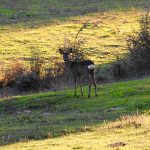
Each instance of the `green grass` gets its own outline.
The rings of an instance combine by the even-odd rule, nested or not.
[[[150,105],[149,107],[150,82],[150,78],[145,78],[147,79],[124,82],[108,84],[98,86],[98,97],[93,97],[93,96],[89,99],[86,98],[87,92],[87,87],[84,88],[85,96],[83,97],[80,96],[76,97],[73,96],[73,90],[68,90],[60,92],[54,92],[35,94],[28,96],[21,96],[13,97],[9,99],[4,99],[0,100],[0,143],[3,144],[12,143],[18,141],[25,141],[33,139],[46,139],[49,137],[57,137],[74,133],[78,133],[82,132],[91,131],[97,126],[102,123],[106,120],[111,121],[116,119],[121,116],[129,114],[133,114],[137,112],[142,113],[149,113]]]
[[[7,16],[15,14],[15,11],[14,10],[6,9],[0,9],[0,13]]]
[[[148,0],[140,0],[142,1],[136,0],[125,0],[127,1],[119,0],[100,0],[102,1],[96,0],[91,0],[93,1],[87,0],[80,0],[82,1],[74,0],[67,1],[51,0],[45,0],[43,4],[43,0],[33,0],[23,1],[5,0],[1,0],[1,4],[0,8],[4,10],[5,8],[7,12],[7,10],[10,9],[10,11],[15,11],[15,14],[10,18],[6,16],[5,15],[4,23],[8,23],[22,21],[34,19],[40,19],[38,20],[49,19],[67,17],[79,15],[83,15],[92,12],[102,11],[115,9],[116,10],[124,9],[126,10],[132,8],[144,8],[150,5],[150,1]],[[7,13],[1,13],[4,15]]]
[[[147,79],[108,84],[98,86],[98,97],[86,98],[87,92],[87,87],[84,87],[85,96],[73,97],[73,90],[68,90],[60,92],[54,92],[35,94],[27,96],[19,96],[0,100],[0,145],[16,143],[2,148],[8,150],[19,149],[50,149],[54,150],[83,149],[87,150],[91,149],[95,150],[99,149],[112,149],[107,145],[120,141],[127,143],[125,147],[119,149],[149,149],[150,142],[148,137],[150,136],[149,131],[149,125],[150,119],[149,115],[143,115],[121,118],[119,121],[111,122],[127,114],[131,115],[135,113],[149,114],[149,110],[150,78],[145,78]],[[40,0],[20,1],[1,0],[0,13],[1,20],[0,31],[0,54],[1,64],[4,68],[18,58],[26,62],[31,56],[31,51],[33,47],[42,52],[45,58],[55,57],[55,55],[62,60],[60,56],[57,52],[58,47],[62,46],[66,37],[73,41],[75,35],[84,22],[89,22],[95,25],[89,27],[81,33],[80,38],[85,39],[86,43],[81,48],[86,51],[88,57],[96,62],[96,64],[102,64],[109,63],[115,60],[117,55],[123,56],[127,51],[125,45],[126,45],[125,38],[139,28],[138,21],[143,11],[141,9],[150,5],[150,1],[146,0],[129,0],[125,1],[121,0],[114,0],[96,1],[83,0],[79,2],[72,0],[68,1],[48,0],[44,3]],[[29,141],[34,139],[42,141]],[[47,62],[47,66],[52,62]],[[111,123],[106,123],[108,121]]]
[[[149,149],[150,147],[150,141],[149,139],[150,135],[149,128],[150,120],[150,116],[148,115],[136,115],[132,116],[129,116],[123,117],[115,122],[105,123],[101,126],[91,129],[93,130],[88,130],[88,128],[84,128],[88,131],[81,133],[71,134],[71,135],[58,138],[51,139],[39,141],[29,141],[31,142],[26,141],[2,147],[2,150],[13,150],[11,149],[19,150],[23,150],[30,149],[34,150],[38,149],[51,150],[63,150],[61,149],[70,150],[78,149],[85,150],[95,150],[99,149],[106,150],[118,149],[123,150],[142,150]],[[113,146],[117,144],[114,143],[121,143],[121,142],[125,144],[125,146]]]

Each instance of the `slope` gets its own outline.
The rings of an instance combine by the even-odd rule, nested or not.
[[[73,90],[68,90],[60,92],[51,92],[47,93],[35,94],[28,96],[23,96],[13,97],[9,99],[0,100],[0,139],[0,143],[3,144],[13,143],[19,141],[26,141],[34,139],[41,139],[54,138],[54,142],[56,137],[62,136],[70,134],[91,131],[97,126],[101,124],[106,120],[110,121],[115,120],[121,116],[129,114],[131,115],[137,113],[149,113],[149,109],[150,107],[149,103],[150,85],[150,78],[144,78],[146,79],[118,83],[106,84],[99,86],[98,92],[99,96],[97,97],[92,97],[87,100],[86,96],[82,97],[81,96],[75,97],[72,96]],[[84,87],[84,92],[86,93],[88,87]]]

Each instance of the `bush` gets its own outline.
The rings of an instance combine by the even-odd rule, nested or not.
[[[115,78],[119,78],[135,76],[137,77],[145,75],[150,74],[150,17],[148,13],[145,13],[141,18],[139,22],[140,23],[140,27],[139,32],[133,34],[135,35],[131,36],[128,36],[127,41],[127,46],[128,54],[122,59],[117,59],[113,66],[113,73]]]
[[[40,82],[39,78],[36,74],[35,72],[29,72],[22,74],[16,78],[15,83],[15,87],[18,88],[19,91],[22,92],[26,92],[31,91],[29,92],[33,91],[32,92],[34,91],[38,91],[40,87]]]
[[[98,66],[97,66],[95,70],[95,76],[97,83],[108,82],[112,80],[112,68],[111,70],[112,66],[111,64],[103,64]]]
[[[1,74],[1,80],[2,86],[6,87],[10,86],[8,87],[12,87],[15,86],[15,82],[18,77],[26,72],[26,68],[22,62],[17,60],[18,61],[15,61],[11,63],[10,62],[10,66],[7,70],[3,70]]]
[[[84,23],[77,32],[75,36],[71,39],[69,36],[69,38],[67,37],[64,41],[64,45],[59,48],[64,50],[65,51],[69,51],[67,50],[71,49],[73,50],[70,58],[72,61],[81,61],[87,59],[86,56],[84,49],[83,51],[83,46],[85,43],[85,39],[79,38],[80,33],[85,29],[87,29],[90,24],[88,23]]]
[[[43,55],[44,55],[40,50],[39,48],[35,47],[31,47],[31,56],[30,63],[31,71],[35,73],[39,78],[39,79],[43,77],[45,74],[44,67],[45,63],[45,59]]]
[[[53,90],[58,90],[63,89],[65,88],[65,84],[64,83],[68,84],[68,75],[67,71],[68,72],[66,67],[64,63],[62,62],[54,62],[54,65],[48,68],[47,69],[45,77],[43,79],[42,86],[43,88],[47,88]],[[57,58],[52,57],[53,60],[56,60]]]

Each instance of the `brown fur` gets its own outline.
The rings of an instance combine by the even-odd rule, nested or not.
[[[72,51],[73,50],[68,50],[70,51],[66,52],[61,49],[59,50],[60,54],[62,54],[66,65],[70,70],[72,73],[74,77],[75,88],[75,92],[74,93],[76,97],[77,93],[76,91],[77,83],[77,79],[79,80],[80,86],[81,95],[83,95],[82,84],[82,78],[85,77],[83,78],[88,78],[89,83],[88,98],[90,97],[92,83],[94,85],[95,89],[95,96],[97,96],[97,87],[95,79],[94,71],[95,67],[94,66],[94,62],[93,62],[90,60],[86,60],[79,62],[72,61],[69,59],[69,55]]]

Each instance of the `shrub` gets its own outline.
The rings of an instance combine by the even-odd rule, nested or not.
[[[52,66],[48,68],[47,68],[45,77],[43,79],[42,86],[43,88],[47,88],[53,90],[58,90],[63,89],[62,86],[65,87],[64,84],[64,83],[68,83],[68,79],[67,77],[68,75],[66,67],[63,62],[55,61],[57,62],[54,62],[53,66]],[[55,57],[50,58],[54,60],[58,59]]]
[[[140,23],[140,27],[139,31],[134,33],[134,35],[130,36],[128,36],[127,41],[127,46],[128,54],[122,59],[117,59],[114,64],[113,71],[114,77],[119,78],[135,76],[140,76],[145,75],[150,73],[150,17],[148,13],[145,13],[141,18],[139,22]]]
[[[5,87],[9,86],[11,87],[15,86],[15,82],[18,77],[26,72],[26,68],[22,62],[17,60],[15,62],[14,60],[11,64],[10,62],[10,67],[6,70],[1,71],[3,72],[2,74],[1,81],[3,86]]]
[[[31,71],[35,73],[39,78],[39,79],[43,77],[45,74],[44,67],[45,63],[45,59],[42,52],[41,52],[39,48],[35,47],[31,47],[31,56],[30,63]]]
[[[15,83],[15,87],[17,87],[20,92],[29,92],[38,91],[40,87],[40,82],[38,77],[35,72],[25,72],[27,73],[22,74],[16,78]]]
[[[17,60],[10,62],[11,65],[5,70],[1,70],[1,79],[0,77],[1,88],[5,88],[6,91],[6,88],[13,88],[13,92],[17,92],[15,93],[22,92],[33,91],[39,89],[39,79],[37,75],[33,72],[32,72],[28,69],[25,66],[21,61]],[[10,96],[13,93],[9,93]]]
[[[143,16],[142,17],[140,21],[140,29],[139,34],[138,32],[136,36],[129,36],[128,40],[127,41],[128,45],[129,55],[131,62],[134,66],[135,71],[137,72],[146,73],[144,72],[149,72],[150,64],[150,18],[148,14],[148,13]]]
[[[81,27],[77,32],[77,33],[73,39],[69,38],[66,38],[64,42],[64,45],[59,48],[64,49],[62,50],[66,51],[70,49],[73,49],[71,56],[71,59],[74,61],[81,61],[86,59],[86,55],[85,52],[82,47],[84,45],[85,41],[85,39],[79,38],[80,33],[85,29],[87,29],[90,24],[88,23],[84,23]]]

